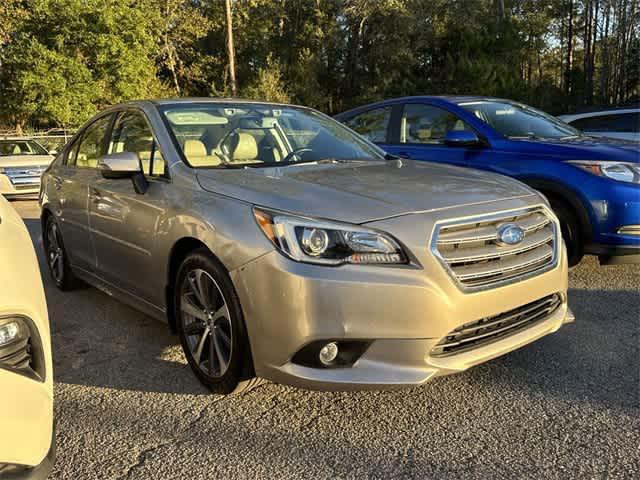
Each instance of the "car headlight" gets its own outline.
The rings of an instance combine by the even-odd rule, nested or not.
[[[628,162],[606,161],[569,161],[567,162],[595,175],[606,177],[618,181],[637,184],[640,184],[640,164]]]
[[[267,238],[286,256],[296,261],[327,265],[356,264],[408,264],[407,256],[397,241],[387,234],[360,226],[293,216],[254,207],[253,211],[256,221]]]

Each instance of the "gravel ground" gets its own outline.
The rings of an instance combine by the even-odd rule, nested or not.
[[[341,478],[540,478],[640,478],[640,377],[639,371],[640,267],[599,267],[594,258],[588,258],[570,273],[570,303],[578,321],[535,343],[459,375],[437,379],[424,386],[397,392],[325,393],[306,391],[268,383],[242,396],[228,398],[209,394],[192,376],[177,342],[165,326],[90,288],[68,293],[58,292],[44,274],[53,336],[57,431],[57,462],[51,478],[60,479]],[[14,203],[25,219],[41,256],[39,213],[35,202]]]

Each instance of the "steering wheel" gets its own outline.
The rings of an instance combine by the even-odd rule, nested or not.
[[[296,149],[295,149],[287,154],[284,158],[279,161],[282,162],[286,162],[290,161],[293,157],[297,157],[299,153],[307,152],[311,152],[312,150],[311,148],[301,147]]]

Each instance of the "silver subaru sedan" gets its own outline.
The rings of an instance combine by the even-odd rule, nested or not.
[[[135,102],[110,108],[89,121],[67,145],[43,176],[40,198],[44,246],[52,278],[60,289],[68,290],[82,280],[152,316],[164,320],[178,334],[188,362],[198,379],[215,392],[228,393],[250,386],[256,377],[316,389],[392,388],[420,384],[438,375],[461,371],[532,342],[574,319],[567,305],[567,261],[557,219],[542,196],[521,183],[502,176],[429,162],[413,162],[386,156],[380,149],[325,115],[304,107],[231,100],[186,99]]]

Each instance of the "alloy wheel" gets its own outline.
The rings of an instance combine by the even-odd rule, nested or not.
[[[232,339],[233,332],[228,305],[220,287],[213,277],[206,271],[202,269],[193,269],[185,276],[180,294],[180,314],[183,330],[191,356],[202,372],[210,377],[219,378],[225,374],[231,361],[233,344]]]
[[[48,251],[48,262],[53,278],[59,284],[63,281],[64,273],[64,250],[63,250],[59,235],[60,235],[56,224],[51,222],[47,233]]]

